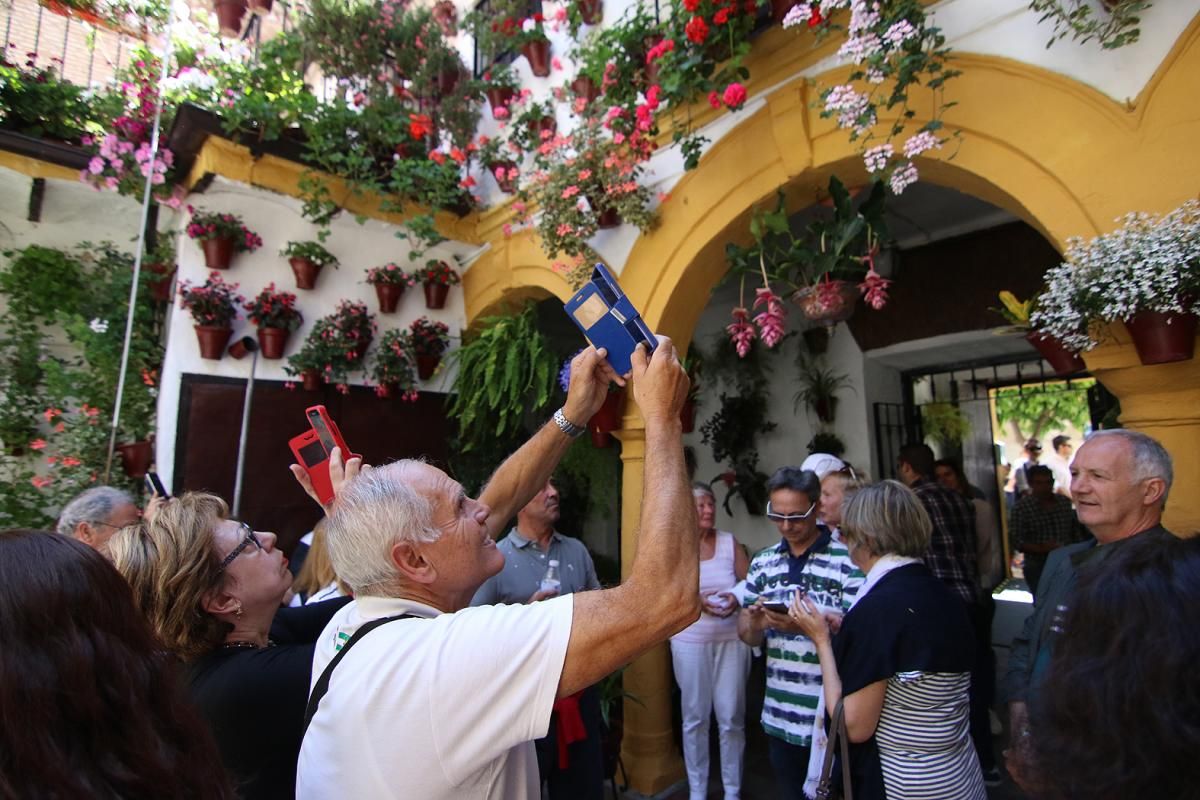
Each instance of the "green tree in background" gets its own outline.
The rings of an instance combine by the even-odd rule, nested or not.
[[[996,411],[999,422],[1010,427],[1018,439],[1040,438],[1045,430],[1069,424],[1083,430],[1090,421],[1086,390],[1093,384],[1094,380],[1067,383],[1050,384],[1037,387],[1013,387],[997,389],[995,397]]]

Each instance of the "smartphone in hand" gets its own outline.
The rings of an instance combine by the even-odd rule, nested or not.
[[[645,342],[649,351],[653,351],[658,343],[656,338],[608,269],[602,263],[596,263],[591,280],[564,304],[564,309],[592,344],[597,348],[606,347],[608,361],[618,375],[626,375],[632,368],[631,356],[638,344]]]
[[[308,474],[321,505],[327,505],[334,499],[334,492],[329,472],[329,456],[334,447],[340,448],[344,461],[358,456],[351,453],[335,422],[331,418],[323,404],[306,409],[306,416],[310,425],[310,429],[290,440],[289,445],[297,461]]]
[[[147,492],[152,495],[156,495],[161,498],[166,499],[170,498],[169,494],[165,489],[157,473],[149,470],[144,477],[144,481]]]

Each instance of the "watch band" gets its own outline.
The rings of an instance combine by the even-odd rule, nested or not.
[[[572,438],[576,438],[586,431],[585,427],[574,424],[565,417],[562,408],[558,408],[553,415],[553,420],[563,433]]]

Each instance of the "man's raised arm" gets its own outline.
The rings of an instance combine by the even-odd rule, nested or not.
[[[645,422],[645,452],[642,511],[635,558],[630,576],[617,588],[572,594],[574,606],[571,633],[558,692],[560,696],[570,695],[590,685],[699,618],[698,523],[684,463],[680,412],[690,384],[671,341],[659,336],[659,346],[651,356],[641,345],[633,355],[632,392]]]
[[[493,510],[487,522],[492,539],[498,539],[508,521],[544,487],[573,440],[551,419],[526,443],[498,467],[478,498]],[[604,402],[610,380],[623,386],[625,381],[613,371],[606,358],[606,350],[589,347],[573,358],[567,399],[562,411],[567,421],[583,428]]]

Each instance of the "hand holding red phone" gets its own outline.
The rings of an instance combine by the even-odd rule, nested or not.
[[[345,483],[358,475],[360,471],[370,467],[363,464],[360,456],[353,457],[343,463],[340,447],[335,447],[330,454],[329,463],[329,477],[332,488],[333,494],[328,503],[323,503],[314,488],[312,480],[304,467],[298,464],[293,464],[289,467],[296,480],[309,496],[328,513],[332,507],[333,501]]]
[[[344,482],[358,474],[362,458],[351,453],[337,426],[322,404],[305,409],[311,429],[289,440],[289,445],[298,463],[291,466],[294,477],[311,497],[328,513],[337,494]]]

